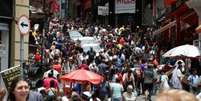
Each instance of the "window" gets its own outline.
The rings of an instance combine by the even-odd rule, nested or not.
[[[2,44],[2,31],[0,31],[0,44]]]
[[[12,15],[13,11],[13,1],[15,0],[1,0],[0,7],[0,16],[8,17],[12,17],[13,13]]]

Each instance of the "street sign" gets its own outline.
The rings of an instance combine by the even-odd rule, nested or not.
[[[20,33],[24,35],[28,33],[29,33],[30,27],[30,22],[27,16],[26,15],[22,15],[19,19],[18,22],[18,26]]]

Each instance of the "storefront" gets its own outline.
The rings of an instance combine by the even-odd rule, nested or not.
[[[9,25],[5,23],[0,23],[0,71],[7,69],[9,65],[8,66],[9,56]]]
[[[195,29],[198,25],[198,16],[196,12],[193,9],[189,8],[185,3],[181,5],[176,9],[176,10],[170,13],[166,16],[167,18],[172,20],[173,18],[173,21],[168,23],[164,26],[157,30],[152,33],[155,35],[159,34],[164,37],[162,38],[166,41],[171,42],[171,44],[175,45],[188,44],[186,43],[190,44],[194,42],[192,41],[195,40],[198,36],[196,32],[195,33]],[[161,35],[162,34],[164,35]]]

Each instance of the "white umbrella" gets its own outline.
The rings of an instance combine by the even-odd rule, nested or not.
[[[166,52],[163,56],[164,57],[172,57],[181,56],[192,57],[196,57],[201,55],[201,52],[199,48],[195,46],[191,45],[183,45],[176,47]]]

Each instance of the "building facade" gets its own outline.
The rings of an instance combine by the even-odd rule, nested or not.
[[[198,20],[199,16],[198,15],[193,8],[188,7],[185,0],[163,0],[164,7],[162,11],[163,13],[164,11],[166,12],[161,14],[163,15],[159,15],[158,18],[156,18],[155,22],[158,24],[157,28],[153,33],[153,35],[159,36],[161,36],[159,37],[166,41],[162,43],[165,44],[162,46],[169,46],[169,48],[180,45],[185,44],[192,44],[194,40],[198,38],[198,33],[195,32],[195,29],[198,25]]]
[[[0,71],[1,71],[13,66],[21,64],[20,63],[20,33],[17,27],[17,22],[19,18],[21,15],[25,15],[29,17],[29,0],[4,0],[0,1],[0,40]],[[25,35],[24,38],[24,59],[27,60],[28,54],[28,35]]]

